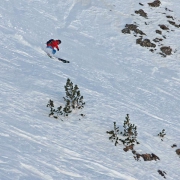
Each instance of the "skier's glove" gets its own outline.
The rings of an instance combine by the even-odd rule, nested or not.
[[[58,51],[60,50],[58,49],[57,49]]]

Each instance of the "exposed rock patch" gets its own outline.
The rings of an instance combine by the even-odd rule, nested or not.
[[[158,30],[156,30],[156,33],[161,34],[162,34],[162,31]]]
[[[139,44],[143,47],[151,47],[155,48],[156,46],[156,44],[152,43],[151,42],[149,39],[146,39],[142,40],[142,38],[138,38],[136,41],[136,44]]]
[[[166,26],[162,24],[163,25],[159,25],[162,30],[168,30],[170,29]]]
[[[180,27],[180,25],[177,24],[173,21],[168,21],[170,24],[178,28]]]
[[[122,31],[122,33],[126,34],[130,34],[131,32],[129,28],[124,28]]]
[[[149,6],[154,7],[159,7],[161,3],[159,0],[155,0],[154,2],[150,3],[148,3]]]
[[[136,33],[137,34],[144,35],[146,34],[137,28],[139,26],[132,24],[126,24],[125,28],[122,30],[122,34],[123,33],[127,34],[126,33],[130,34],[131,32],[132,31]]]
[[[171,55],[172,51],[171,47],[169,46],[170,47],[164,46],[159,49],[166,55]]]
[[[136,44],[138,44],[143,47],[145,47],[151,51],[152,53],[156,52],[164,57],[171,55],[172,55],[172,51],[173,51],[171,47],[162,43],[163,39],[164,40],[164,42],[167,37],[168,39],[167,32],[170,33],[174,31],[176,31],[171,27],[173,26],[177,28],[180,28],[180,24],[175,21],[177,19],[170,15],[171,12],[173,12],[167,8],[165,8],[164,12],[158,13],[160,12],[155,12],[156,14],[153,15],[158,16],[156,15],[164,16],[164,14],[167,19],[168,17],[167,22],[170,23],[166,25],[164,24],[158,24],[156,23],[157,26],[159,26],[151,36],[152,37],[156,36],[155,35],[155,33],[159,35],[153,39],[150,39],[146,34],[146,33],[141,30],[138,23],[134,22],[133,24],[126,24],[124,30],[123,28],[122,33],[126,34],[130,34],[132,33],[136,38]],[[140,20],[140,24],[143,26],[144,23],[147,27],[148,28],[153,28],[150,26],[156,22],[154,20],[150,22],[151,15],[149,12],[147,17],[147,14],[143,9],[140,9],[135,11],[135,14],[131,14],[134,16],[143,16],[142,21]],[[151,7],[159,7],[161,4],[160,0],[156,0],[147,4]],[[143,18],[149,19],[143,22]],[[169,11],[167,16],[165,10],[168,11]],[[140,3],[139,4],[139,5],[144,6],[144,4]],[[157,17],[157,22],[159,22],[159,17]],[[177,50],[173,52],[175,53]],[[153,11],[152,13],[154,13],[154,10]],[[153,33],[153,30],[152,32],[149,33]],[[138,18],[139,21],[140,18]]]
[[[149,154],[145,153],[147,154],[143,154],[135,153],[137,152],[133,150],[132,152],[135,156],[134,155],[135,160],[139,161],[140,159],[140,157],[142,157],[144,161],[149,161],[156,160],[154,161],[159,160],[161,159],[156,155],[153,153]]]
[[[166,11],[173,12],[173,11],[167,8],[165,8]]]
[[[175,19],[171,16],[166,16],[167,18],[171,18],[173,20]]]
[[[130,150],[133,150],[134,145],[132,144],[133,145],[126,146],[123,150],[126,152]]]
[[[174,144],[171,146],[172,148],[177,147],[177,146],[178,145]]]
[[[156,38],[152,40],[155,42],[159,42],[164,40],[161,38]]]
[[[147,13],[145,12],[141,9],[137,11],[135,11],[135,13],[140,15],[141,16],[145,18],[147,18]]]
[[[180,157],[180,149],[177,149],[176,151],[177,155],[179,155]]]

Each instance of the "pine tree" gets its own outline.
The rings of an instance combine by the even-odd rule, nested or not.
[[[54,107],[54,102],[50,99],[48,102],[47,107],[50,107],[50,110],[49,117],[54,115],[55,110]]]
[[[124,139],[118,139],[125,145],[129,145],[134,144],[135,141],[138,145],[140,143],[138,142],[137,141],[137,133],[138,135],[137,131],[137,127],[133,124],[130,123],[129,113],[128,115],[127,113],[127,116],[125,117],[124,126],[123,124],[124,130],[124,132],[121,132],[122,135],[128,137]]]
[[[66,94],[66,97],[63,97],[65,102],[66,102],[66,107],[68,107],[68,111],[69,111],[69,107],[73,109],[82,109],[84,107],[85,103],[84,101],[83,103],[83,96],[81,96],[80,91],[77,85],[73,86],[73,84],[70,80],[69,78],[68,78],[65,86],[64,86]]]
[[[50,107],[50,110],[49,117],[52,116],[55,118],[58,118],[58,116],[63,114],[62,110],[61,112],[62,106],[58,107],[56,111],[56,109],[54,109],[54,102],[50,99],[47,105],[47,107]],[[55,116],[55,114],[56,114],[56,115]]]
[[[114,130],[105,132],[112,135],[109,137],[109,140],[115,141],[115,147],[118,143],[119,137],[118,138],[119,131],[119,127],[116,126],[116,122],[114,122]]]

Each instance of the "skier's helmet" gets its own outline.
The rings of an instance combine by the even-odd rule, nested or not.
[[[61,44],[61,40],[58,40],[59,44]]]

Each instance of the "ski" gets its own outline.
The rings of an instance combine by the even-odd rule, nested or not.
[[[59,58],[57,58],[58,60],[63,62],[64,63],[70,63],[70,61]]]
[[[64,63],[70,63],[70,61],[60,58],[53,56],[48,53],[47,54],[48,56],[53,59],[54,58]]]
[[[50,54],[46,52],[49,57],[52,58],[54,57],[50,55]]]

